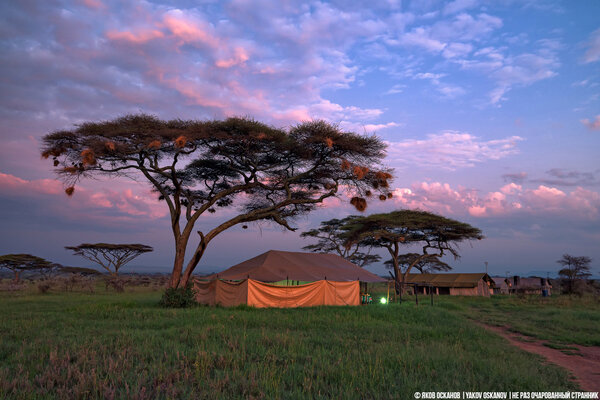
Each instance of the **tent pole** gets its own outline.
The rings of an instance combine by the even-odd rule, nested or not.
[[[433,306],[433,290],[431,289],[433,289],[430,285],[430,292],[431,302],[431,306]]]
[[[418,286],[415,284],[413,287],[414,289],[416,305],[418,306]]]
[[[387,297],[386,299],[388,304],[390,299],[388,298],[390,297],[389,294],[389,288],[390,290],[389,286],[389,282],[388,281],[387,290]]]

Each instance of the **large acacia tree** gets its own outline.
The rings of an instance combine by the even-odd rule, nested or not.
[[[379,166],[385,154],[385,144],[375,136],[365,136],[343,131],[337,127],[322,121],[306,122],[283,131],[248,118],[231,118],[220,121],[173,120],[165,121],[149,115],[129,115],[109,121],[84,123],[72,129],[53,132],[43,138],[42,156],[52,159],[57,172],[66,184],[66,195],[73,195],[76,183],[83,178],[101,175],[145,179],[169,208],[175,251],[170,287],[175,288],[185,286],[209,244],[220,233],[233,226],[259,220],[269,220],[290,230],[295,230],[289,224],[292,218],[310,211],[329,197],[336,196],[342,188],[355,194],[350,202],[360,211],[365,210],[371,190],[378,190],[385,198],[391,174]],[[185,254],[196,223],[206,212],[215,212],[216,208],[237,206],[235,215],[205,232],[198,231],[199,240],[184,269]]]
[[[346,245],[345,231],[342,228],[359,216],[352,215],[341,219],[333,219],[321,222],[319,227],[302,233],[300,237],[316,239],[315,243],[303,247],[304,250],[321,253],[336,253],[351,262],[361,267],[363,267],[369,264],[380,261],[381,257],[376,254],[371,254],[372,247],[362,241],[358,241],[349,246]]]
[[[449,254],[459,259],[458,244],[464,241],[483,238],[482,231],[468,224],[441,216],[430,212],[414,210],[399,210],[384,214],[375,214],[354,219],[344,227],[348,246],[360,241],[367,242],[374,246],[387,248],[392,260],[393,276],[395,280],[397,293],[402,294],[407,276],[415,265],[434,256],[439,257]],[[422,253],[414,258],[402,269],[400,261],[402,260],[400,252],[401,246],[418,245],[422,247]]]
[[[142,254],[153,251],[152,247],[141,244],[120,244],[98,243],[93,244],[85,243],[77,246],[66,246],[65,249],[73,251],[74,254],[81,256],[99,265],[114,277],[117,277],[120,268]]]

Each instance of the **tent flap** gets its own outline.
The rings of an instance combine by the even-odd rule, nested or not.
[[[280,308],[318,306],[323,305],[360,305],[360,293],[359,281],[347,282],[339,282],[322,280],[299,286],[281,286],[268,284],[251,279],[238,282],[229,282],[218,280],[207,282],[195,281],[196,298],[200,304],[231,306],[246,304],[259,308],[274,307]]]

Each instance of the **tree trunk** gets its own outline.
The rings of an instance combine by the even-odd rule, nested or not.
[[[178,287],[183,288],[187,287],[190,278],[195,268],[201,259],[207,247],[208,241],[203,234],[199,231],[200,238],[200,242],[191,260],[190,260],[180,281]]]
[[[173,268],[172,271],[171,278],[169,282],[169,288],[177,288],[179,285],[183,268],[183,266],[187,241],[184,241],[180,239],[176,243],[176,250]]]

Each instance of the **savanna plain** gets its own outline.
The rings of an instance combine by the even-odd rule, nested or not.
[[[256,309],[248,307],[228,308],[201,306],[185,309],[168,309],[158,306],[161,291],[138,288],[117,293],[99,288],[95,293],[65,292],[36,293],[33,289],[14,293],[0,292],[0,399],[119,399],[190,398],[220,399],[239,398],[287,398],[410,399],[416,391],[558,391],[577,390],[578,386],[566,370],[511,345],[505,339],[482,327],[481,323],[503,326],[527,336],[544,340],[556,348],[568,348],[569,344],[600,346],[600,305],[597,298],[560,296],[543,299],[539,297],[494,296],[487,298],[436,296],[433,307],[425,297],[418,306],[410,296],[403,303],[375,304],[357,307],[321,307],[298,309]]]

